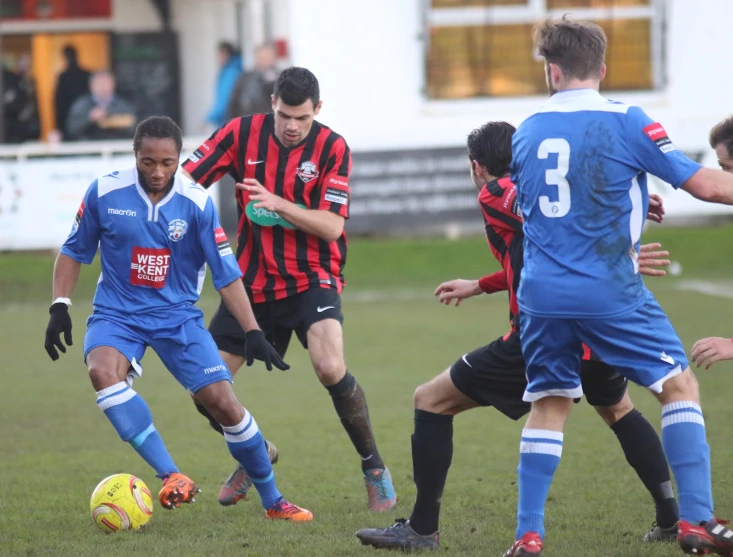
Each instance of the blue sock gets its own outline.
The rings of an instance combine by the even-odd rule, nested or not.
[[[235,426],[223,426],[224,436],[231,454],[246,470],[259,494],[264,508],[269,509],[282,497],[276,486],[274,475],[264,440],[254,419],[245,408],[243,420]]]
[[[121,382],[97,392],[97,405],[106,415],[123,441],[128,442],[143,459],[156,471],[157,475],[161,478],[168,474],[178,471],[161,438],[153,425],[151,412],[143,399],[126,382]]]
[[[547,497],[554,474],[559,464],[563,445],[563,433],[555,431],[530,429],[523,429],[520,447],[520,457],[518,471],[518,486],[519,490],[516,539],[521,539],[527,532],[536,532],[543,540],[545,535],[544,522],[544,509]]]
[[[664,405],[662,409],[662,438],[664,449],[678,488],[679,510],[680,519],[695,524],[700,522],[713,520],[713,505],[709,446],[706,440],[706,433],[703,415],[700,406],[694,402],[682,401]]]

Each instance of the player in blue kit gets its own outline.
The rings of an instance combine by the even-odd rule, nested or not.
[[[309,521],[313,514],[286,501],[278,492],[265,442],[253,417],[238,401],[231,387],[231,376],[203,322],[203,314],[195,305],[203,286],[207,265],[211,268],[214,284],[223,300],[246,333],[246,355],[249,366],[256,359],[264,360],[268,367],[288,368],[260,331],[240,279],[241,274],[211,199],[204,190],[177,173],[182,143],[181,130],[168,117],[151,117],[138,125],[134,140],[136,167],[113,172],[95,180],[85,194],[70,235],[59,252],[54,269],[51,316],[46,333],[46,349],[53,360],[59,359],[57,350],[66,351],[60,337],[62,332],[67,345],[71,345],[70,296],[78,280],[81,264],[91,264],[99,245],[102,269],[94,299],[94,311],[87,321],[84,355],[99,406],[124,442],[128,442],[164,482],[158,497],[164,508],[174,508],[193,501],[199,487],[190,479],[179,472],[154,425],[147,403],[132,389],[133,379],[142,373],[141,362],[147,346],[151,347],[182,386],[191,392],[222,425],[229,450],[253,480],[268,518]]]
[[[662,442],[678,487],[679,511],[678,540],[685,553],[730,555],[733,551],[733,531],[714,521],[709,452],[696,379],[689,369],[683,346],[670,322],[639,276],[638,259],[639,242],[648,205],[647,171],[702,200],[733,204],[733,175],[702,167],[678,152],[663,128],[637,107],[607,100],[597,92],[606,70],[604,62],[607,41],[603,30],[595,24],[549,19],[537,25],[533,35],[538,54],[544,57],[550,101],[520,126],[513,139],[512,177],[518,188],[525,238],[524,264],[518,296],[521,342],[527,368],[528,385],[523,399],[533,404],[520,442],[518,521],[516,540],[505,557],[540,555],[543,546],[545,501],[562,452],[564,424],[574,400],[583,394],[578,374],[583,342],[592,348],[604,362],[634,382],[650,389],[662,403]]]

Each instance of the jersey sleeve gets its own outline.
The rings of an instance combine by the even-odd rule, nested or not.
[[[349,183],[349,178],[352,166],[351,151],[342,137],[334,143],[329,157],[321,187],[318,193],[320,197],[312,203],[310,207],[333,212],[345,218],[349,217],[350,192]]]
[[[507,291],[509,287],[505,270],[502,269],[490,275],[482,277],[478,282],[480,287],[483,292],[489,294],[502,291]]]
[[[101,235],[101,229],[99,220],[98,199],[98,181],[94,180],[85,194],[75,217],[71,232],[60,250],[61,253],[80,263],[89,264],[93,261],[97,251]]]
[[[217,212],[212,199],[208,197],[201,219],[199,230],[201,245],[205,255],[206,261],[211,270],[214,286],[218,290],[239,279],[242,275],[226,235],[220,224]]]
[[[239,150],[239,131],[243,125],[247,125],[250,119],[240,118],[235,118],[220,128],[203,143],[182,163],[182,167],[186,170],[197,183],[206,188],[223,177],[227,173],[234,175],[238,173],[237,155]]]
[[[677,189],[702,167],[677,150],[662,125],[654,121],[640,107],[630,107],[626,116],[626,126],[625,133],[630,155],[636,166],[642,170],[658,177],[667,182]]]

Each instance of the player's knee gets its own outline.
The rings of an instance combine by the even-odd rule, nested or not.
[[[315,372],[321,384],[326,386],[338,383],[344,376],[346,372],[346,366],[342,359],[331,357],[327,358],[323,358],[313,362]]]
[[[679,401],[684,401],[699,402],[699,385],[695,376],[689,368],[688,368],[680,374],[670,379],[664,383],[662,393],[658,395],[659,400],[664,404]]]
[[[610,406],[596,406],[595,409],[600,416],[609,427],[613,425],[633,410],[634,406],[627,394],[620,402]]]
[[[431,405],[432,399],[429,388],[427,384],[422,384],[416,388],[413,399],[414,401],[414,408],[420,410],[429,411],[433,412],[432,403]]]
[[[99,391],[105,388],[119,383],[121,379],[118,377],[118,373],[114,366],[106,365],[94,362],[89,364],[88,368],[88,372],[90,380],[95,389]]]

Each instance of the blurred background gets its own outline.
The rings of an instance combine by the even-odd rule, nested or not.
[[[273,81],[282,68],[292,64],[309,67],[320,78],[324,107],[319,119],[347,138],[354,156],[352,217],[347,226],[351,235],[440,233],[452,236],[475,230],[479,221],[473,189],[467,178],[464,139],[470,130],[491,119],[503,119],[517,125],[542,104],[546,95],[541,62],[533,55],[530,34],[533,23],[547,14],[570,14],[598,22],[609,36],[608,75],[602,86],[606,96],[640,105],[663,124],[679,148],[706,164],[716,164],[706,139],[709,128],[728,113],[729,78],[720,62],[731,42],[726,22],[733,18],[733,3],[727,0],[374,0],[365,3],[329,0],[0,0],[0,45],[3,109],[0,113],[0,250],[55,249],[63,242],[84,189],[96,175],[132,162],[130,143],[135,123],[152,114],[167,114],[179,123],[185,134],[184,156],[230,117],[268,110]],[[671,221],[696,222],[730,213],[728,208],[705,205],[654,180],[652,189],[666,197]],[[229,230],[237,223],[231,183],[226,180],[212,191]]]

